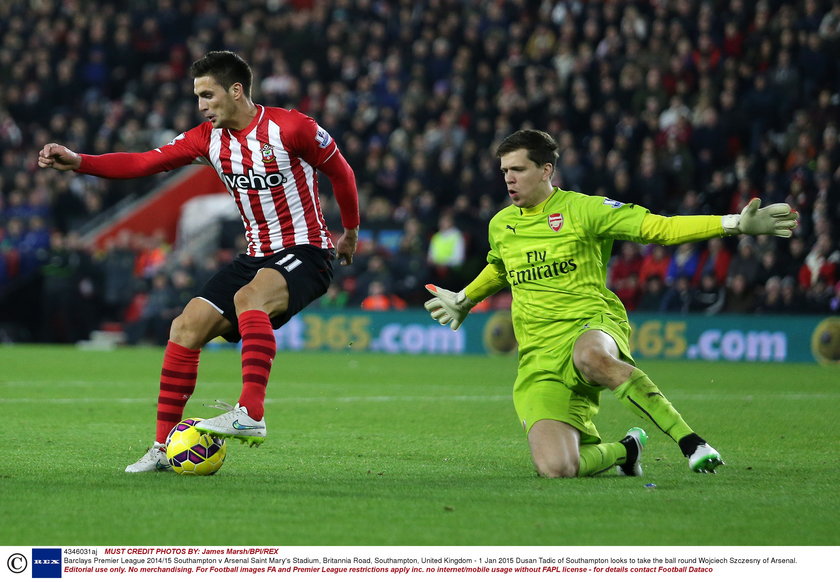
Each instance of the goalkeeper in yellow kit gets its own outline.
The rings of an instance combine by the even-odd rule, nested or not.
[[[784,203],[761,208],[759,199],[752,200],[739,215],[662,217],[639,206],[563,190],[550,185],[557,158],[557,143],[546,132],[521,129],[503,140],[496,151],[512,204],[490,219],[488,264],[482,272],[459,293],[427,284],[427,288],[435,297],[424,304],[434,319],[456,331],[476,303],[509,285],[512,292],[512,321],[519,348],[518,372],[514,387],[514,406],[525,430],[537,471],[545,477],[570,477],[596,475],[617,465],[619,475],[641,476],[641,454],[648,437],[642,428],[632,428],[620,442],[603,443],[593,422],[604,387],[610,389],[621,402],[672,438],[679,446],[693,472],[712,472],[723,463],[720,454],[690,428],[649,377],[636,367],[629,348],[630,328],[625,308],[606,286],[606,270],[614,239],[671,245],[736,234],[791,236],[799,215]]]

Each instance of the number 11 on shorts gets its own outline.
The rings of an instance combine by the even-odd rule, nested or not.
[[[288,254],[276,262],[277,265],[282,266],[288,272],[290,272],[297,267],[303,263],[292,254]]]

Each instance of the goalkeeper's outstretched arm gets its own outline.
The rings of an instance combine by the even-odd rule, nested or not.
[[[782,203],[774,204],[761,208],[759,198],[753,198],[739,214],[716,216],[680,216],[666,217],[654,214],[647,214],[642,223],[640,233],[640,242],[672,245],[706,240],[710,238],[741,234],[756,235],[766,234],[787,238],[791,237],[798,223],[798,213],[787,204]]]

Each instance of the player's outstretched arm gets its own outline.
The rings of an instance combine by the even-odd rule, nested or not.
[[[756,198],[750,201],[740,214],[726,215],[710,215],[664,216],[653,214],[646,214],[642,222],[638,242],[671,245],[708,240],[715,237],[744,234],[753,235],[764,234],[790,238],[797,225],[798,213],[790,208],[788,204],[772,204],[764,208],[760,208],[760,200]]]
[[[44,168],[51,168],[62,171],[77,170],[81,164],[81,156],[64,146],[54,143],[49,143],[44,146],[39,153],[38,162],[39,167]]]
[[[731,235],[745,234],[752,235],[772,235],[786,238],[790,238],[798,223],[798,213],[785,203],[777,203],[761,208],[761,200],[753,197],[742,210],[740,214],[725,215],[722,219],[722,224],[726,234]]]

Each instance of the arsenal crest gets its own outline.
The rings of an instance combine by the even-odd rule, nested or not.
[[[262,159],[264,163],[275,161],[275,157],[273,149],[271,145],[265,142],[260,149],[262,155]]]
[[[562,228],[564,220],[562,213],[553,213],[548,216],[548,224],[553,231],[558,232]]]

